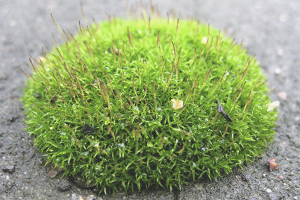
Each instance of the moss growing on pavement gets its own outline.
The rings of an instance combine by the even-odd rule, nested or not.
[[[273,137],[277,111],[268,109],[270,101],[264,76],[255,59],[247,54],[245,50],[217,30],[195,21],[171,19],[132,20],[114,19],[109,22],[105,21],[91,26],[87,29],[80,27],[77,37],[63,33],[66,43],[46,54],[36,64],[32,61],[33,74],[29,77],[23,97],[25,103],[27,131],[35,136],[35,143],[43,154],[47,154],[47,161],[63,168],[65,174],[84,181],[90,185],[95,185],[100,191],[109,192],[147,188],[151,186],[163,187],[171,190],[190,180],[196,180],[204,176],[215,178],[231,172],[233,167],[248,163],[261,154]]]

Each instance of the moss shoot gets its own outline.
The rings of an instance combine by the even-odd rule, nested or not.
[[[38,60],[31,60],[32,73],[29,77],[23,97],[25,103],[27,128],[29,133],[35,135],[35,143],[43,154],[47,154],[47,161],[64,169],[65,175],[84,181],[89,185],[94,185],[102,192],[126,191],[154,186],[166,188],[170,190],[175,187],[180,189],[181,184],[204,177],[216,178],[232,171],[234,166],[242,166],[259,156],[273,138],[277,110],[267,109],[271,101],[267,94],[266,80],[255,58],[248,55],[241,45],[237,45],[220,31],[193,20],[169,19],[139,19],[113,19],[92,25],[87,28],[79,27],[77,37],[60,31],[66,42]]]

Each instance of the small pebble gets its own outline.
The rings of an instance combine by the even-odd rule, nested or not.
[[[278,92],[277,96],[278,95],[281,99],[286,100],[287,96],[287,93],[283,91],[279,92]]]
[[[16,122],[14,121],[20,117],[18,115],[15,115],[11,116],[12,117],[8,120],[11,122]]]
[[[71,199],[74,200],[78,200],[78,197],[76,193],[72,193],[71,195]]]
[[[15,166],[13,165],[9,165],[11,166],[8,166],[4,168],[3,167],[3,172],[6,172],[11,174],[14,173],[15,169]]]
[[[276,68],[275,71],[276,74],[279,74],[283,71],[279,68]]]
[[[282,22],[286,22],[288,17],[289,16],[285,14],[281,14],[279,17],[279,21]]]
[[[57,174],[57,172],[53,169],[49,169],[48,167],[47,172],[50,178],[55,178]]]
[[[203,185],[201,184],[196,184],[195,187],[196,190],[202,190],[203,189]]]
[[[5,185],[7,189],[11,189],[15,183],[14,181],[8,181]]]
[[[46,162],[45,160],[40,160],[38,164],[40,165],[38,166],[43,166],[47,163]]]
[[[58,167],[54,167],[54,165],[53,164],[49,164],[48,166],[47,164],[47,172],[50,178],[52,178],[56,177],[56,175],[60,172],[64,170]]]
[[[277,53],[280,57],[281,56],[284,54],[284,50],[280,48],[278,50],[277,48]]]
[[[122,192],[118,193],[115,193],[114,196],[116,198],[120,198],[126,196],[126,193]]]
[[[280,198],[275,194],[273,193],[269,193],[268,196],[270,200],[276,200]]]
[[[285,178],[281,175],[278,176],[278,177],[283,180]]]
[[[66,180],[61,180],[57,187],[58,190],[62,192],[70,190],[71,186],[69,182]]]
[[[243,177],[242,177],[244,181],[249,182],[251,178],[251,175],[247,174],[248,175],[243,175]]]

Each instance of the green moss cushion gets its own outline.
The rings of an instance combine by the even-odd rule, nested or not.
[[[43,154],[47,154],[47,160],[64,169],[65,174],[86,181],[87,184],[94,185],[101,191],[107,192],[154,186],[160,186],[172,190],[172,187],[180,188],[181,183],[203,177],[215,178],[231,171],[234,166],[241,166],[259,156],[273,137],[277,110],[267,109],[271,99],[267,96],[268,89],[265,83],[265,78],[255,59],[247,55],[246,51],[217,30],[194,21],[180,21],[173,19],[129,20],[115,19],[109,22],[102,22],[85,29],[81,27],[77,36],[62,34],[67,42],[46,55],[33,67],[33,74],[28,80],[23,98],[25,103],[28,132],[35,136],[35,143]]]

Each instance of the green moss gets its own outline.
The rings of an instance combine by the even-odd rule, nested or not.
[[[270,99],[267,94],[268,89],[265,83],[265,78],[255,59],[247,55],[246,51],[217,30],[193,21],[186,21],[151,19],[150,26],[148,21],[115,19],[110,22],[102,22],[87,29],[82,29],[76,37],[65,35],[67,43],[47,54],[33,69],[33,76],[28,80],[23,98],[27,114],[26,121],[29,133],[34,134],[36,144],[42,153],[47,154],[48,161],[65,169],[65,174],[96,185],[100,191],[111,192],[118,190],[131,190],[142,187],[159,186],[172,190],[172,187],[180,188],[181,184],[191,180],[197,180],[205,175],[212,179],[232,171],[233,167],[249,163],[254,157],[259,156],[274,136],[274,130],[277,110],[267,110]],[[173,109],[173,103],[178,103],[182,100],[183,108]]]

